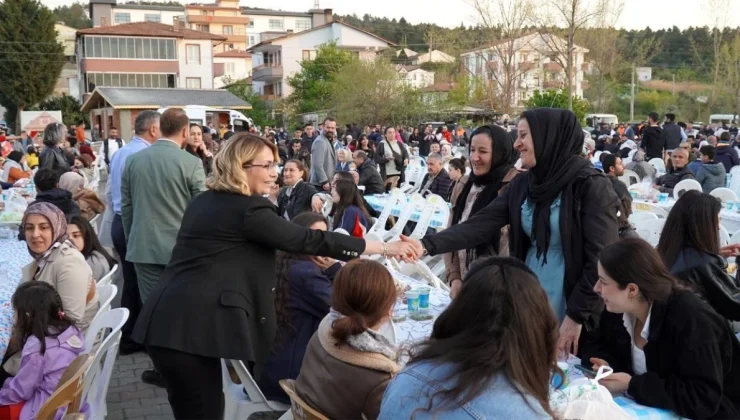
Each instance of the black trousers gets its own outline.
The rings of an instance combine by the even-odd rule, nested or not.
[[[220,359],[200,356],[161,347],[147,346],[147,351],[151,358],[155,368],[163,377],[167,384],[168,399],[173,411],[175,419],[182,420],[222,419],[224,414],[224,398]]]
[[[135,268],[133,263],[126,261],[126,241],[122,224],[122,219],[120,215],[116,214],[112,222],[111,230],[112,240],[117,253],[121,259],[120,263],[124,281],[121,299],[121,306],[130,310],[130,315],[122,330],[122,339],[129,340],[136,323],[142,305]]]

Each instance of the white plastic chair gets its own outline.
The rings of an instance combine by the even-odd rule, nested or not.
[[[735,232],[730,236],[730,240],[728,243],[728,245],[733,244],[740,244],[740,230],[739,230]]]
[[[695,190],[701,192],[703,191],[700,183],[693,179],[684,179],[676,184],[673,190],[673,197],[677,199],[680,197],[683,192],[691,190]]]
[[[710,192],[710,196],[711,195],[720,199],[724,203],[731,201],[733,202],[738,200],[738,196],[731,188],[719,187],[721,188],[716,188]]]
[[[89,222],[93,229],[97,236],[98,233],[100,218],[101,218],[101,214],[96,214]]]
[[[418,208],[423,208],[425,201],[423,197],[418,193],[414,193],[410,200],[402,210],[400,215],[393,227],[383,235],[383,240],[388,240],[401,234],[405,226],[410,219],[414,211]]]
[[[385,228],[388,219],[392,213],[393,210],[396,206],[406,202],[406,197],[400,189],[394,187],[386,199],[386,202],[381,213],[376,221],[368,231],[366,235],[372,233],[376,233],[380,236],[381,240],[388,232]]]
[[[624,173],[620,178],[619,176],[619,180],[626,184],[628,187],[634,184],[638,184],[642,181],[641,180],[638,174],[635,172],[631,170],[626,169],[625,168]]]
[[[98,280],[96,285],[99,288],[106,285],[111,285],[113,280],[114,276],[118,269],[118,264],[115,264],[111,270],[103,277],[99,280]]]
[[[665,210],[652,203],[636,202],[633,201],[632,207],[633,215],[643,212],[653,213],[660,218],[667,218],[668,212]]]
[[[287,405],[274,401],[267,400],[246,368],[243,362],[236,360],[230,360],[230,363],[236,372],[242,384],[237,384],[232,381],[228,371],[226,361],[221,359],[222,372],[223,390],[225,398],[224,420],[243,420],[249,418],[251,414],[262,412],[289,411],[291,407]]]
[[[655,220],[659,218],[656,214],[648,212],[639,212],[635,213],[632,213],[629,217],[629,219],[630,223],[634,223],[638,221],[647,220]]]
[[[329,213],[330,214],[333,207],[333,202],[330,198],[323,204],[322,209],[322,213],[324,217],[329,217]]]
[[[664,173],[666,172],[665,163],[663,159],[657,158],[652,158],[654,159],[650,159],[648,163],[653,166],[656,170],[656,171],[660,173]]]
[[[97,291],[100,305],[98,312],[96,313],[96,317],[110,310],[112,301],[115,297],[117,293],[117,288],[114,284],[104,285],[105,286],[98,287]]]
[[[426,235],[432,220],[435,216],[435,212],[443,205],[447,208],[447,204],[441,196],[435,194],[431,194],[427,196],[425,204],[419,219],[414,230],[411,234],[410,237],[420,240]]]
[[[635,222],[634,226],[637,233],[641,238],[645,240],[653,246],[657,246],[662,232],[663,227],[665,223],[665,219],[658,219],[656,220],[643,220]]]
[[[726,228],[724,226],[720,225],[719,234],[720,247],[726,246],[730,243],[731,239],[730,235]]]
[[[737,166],[732,167],[727,177],[729,180],[728,184],[728,188],[729,188],[739,196],[740,196],[740,165],[735,165]]]
[[[95,419],[104,419],[107,413],[106,398],[114,365],[118,354],[118,349],[122,334],[121,330],[129,316],[129,310],[125,308],[118,308],[96,317],[88,330],[85,339],[85,353],[89,353],[93,350],[95,339],[98,335],[105,338],[95,351],[94,360],[90,366],[84,378],[82,400],[89,404],[88,418]],[[106,329],[111,329],[110,333],[105,335]]]

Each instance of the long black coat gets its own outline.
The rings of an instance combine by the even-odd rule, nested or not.
[[[623,372],[633,375],[627,392],[640,404],[670,410],[682,417],[697,419],[740,419],[740,342],[733,334],[725,320],[697,295],[689,291],[676,292],[667,302],[654,302],[650,315],[648,342],[644,347],[647,372],[634,377],[632,369],[631,338],[624,326],[622,314],[605,313],[601,318],[600,336],[596,343],[584,343],[582,358],[588,366],[588,358],[593,357],[604,359],[618,372]]]
[[[312,211],[311,204],[311,200],[314,194],[318,192],[315,187],[307,182],[302,181],[295,185],[295,186],[289,197],[287,193],[288,187],[283,187],[280,192],[278,198],[278,215],[283,216],[286,210],[290,219],[303,212]]]
[[[563,189],[561,197],[560,227],[565,266],[564,290],[566,299],[566,314],[577,323],[586,323],[595,308],[600,314],[601,300],[593,289],[598,277],[597,264],[600,250],[618,239],[618,227],[617,214],[620,204],[607,177],[590,166],[584,168],[577,178]],[[463,223],[453,226],[437,234],[425,237],[422,241],[429,254],[434,255],[470,248],[486,242],[504,226],[510,225],[509,242],[510,255],[524,262],[531,244],[522,227],[521,210],[529,189],[526,176],[520,174],[514,178],[506,189],[492,202]]]
[[[171,259],[157,286],[151,293],[140,313],[133,337],[137,342],[207,357],[234,359],[264,363],[268,356],[275,336],[276,322],[274,299],[276,277],[275,262],[277,249],[298,254],[327,256],[345,261],[359,256],[365,247],[365,240],[344,235],[299,227],[277,215],[274,205],[264,197],[213,191],[207,191],[197,196],[187,208]]]

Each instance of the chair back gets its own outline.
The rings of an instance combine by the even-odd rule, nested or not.
[[[719,187],[721,188],[716,188],[710,192],[710,196],[711,195],[720,199],[723,204],[729,202],[734,202],[738,200],[738,196],[731,188]]]
[[[656,220],[641,220],[634,223],[635,230],[640,237],[649,243],[653,246],[657,246],[661,235],[664,224],[666,219],[658,219]]]
[[[403,232],[403,229],[416,209],[420,209],[423,208],[425,201],[423,197],[418,193],[414,193],[409,201],[402,210],[400,215],[392,229],[384,235],[384,239],[387,240],[399,235]]]
[[[740,164],[732,167],[727,177],[728,181],[728,187],[740,197]]]
[[[730,244],[731,238],[729,233],[725,227],[721,225],[720,224],[719,235],[720,247],[723,247],[729,244]]]
[[[75,358],[62,375],[54,392],[45,402],[40,408],[36,416],[36,420],[54,420],[59,409],[66,407],[68,411],[75,412],[80,412],[83,388],[83,378],[89,367],[93,363],[93,358],[87,354],[83,354]]]
[[[97,214],[89,221],[89,222],[93,229],[96,234],[98,233],[99,225],[101,217],[101,213]]]
[[[656,214],[650,212],[646,212],[642,212],[632,213],[629,217],[629,219],[630,223],[634,223],[638,221],[647,220],[655,220],[659,218]]]
[[[652,213],[661,218],[667,218],[668,212],[665,210],[652,203],[638,202],[633,201],[632,207],[633,215],[637,214],[641,212],[647,212]]]
[[[106,412],[106,398],[122,334],[121,329],[128,318],[130,312],[125,308],[117,308],[117,309],[104,313],[96,327],[100,327],[107,324],[112,326],[112,330],[95,351],[93,361],[85,375],[84,382],[83,400],[89,405],[89,419],[105,418]],[[88,339],[96,335],[89,334],[91,329],[86,337],[86,346],[88,345]],[[87,352],[92,348],[85,347]]]
[[[295,380],[291,379],[281,379],[279,384],[289,397],[291,401],[291,409],[294,419],[301,420],[329,420],[329,418],[310,406],[300,397],[298,395],[295,389]]]
[[[97,282],[97,287],[99,288],[103,286],[110,285],[112,284],[114,276],[118,269],[118,264],[115,264],[111,270],[103,277]]]
[[[229,360],[241,382],[249,398],[252,403],[261,403],[272,409],[274,411],[279,411],[287,409],[282,404],[268,400],[264,395],[255,381],[242,361],[238,360]]]
[[[95,343],[105,340],[108,336],[116,331],[121,330],[123,326],[129,317],[129,310],[125,308],[117,308],[106,312],[97,314],[87,331],[85,337],[85,348],[84,353],[93,353]]]
[[[626,184],[628,187],[634,184],[637,184],[641,182],[639,175],[635,172],[631,170],[625,169],[623,175],[619,177],[619,180]]]
[[[700,183],[693,179],[684,179],[676,184],[673,190],[673,195],[676,199],[680,198],[681,194],[686,191],[691,190],[695,190],[701,192],[703,191]]]
[[[98,311],[96,315],[99,314],[104,313],[110,310],[112,301],[115,297],[117,293],[117,286],[111,284],[110,284],[99,287],[97,290],[100,306]]]
[[[731,234],[729,243],[727,244],[740,244],[740,230],[739,230]]]
[[[393,210],[396,206],[406,202],[406,198],[401,189],[393,188],[390,192],[389,196],[386,198],[386,202],[381,213],[374,224],[369,230],[368,233],[377,233],[382,236],[387,232],[385,228],[388,219],[392,213]]]
[[[648,161],[648,163],[654,167],[658,173],[664,173],[666,172],[665,163],[663,159],[657,158],[653,158]]]

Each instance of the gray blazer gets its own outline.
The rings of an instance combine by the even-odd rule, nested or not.
[[[336,165],[336,154],[333,146],[329,140],[322,134],[313,141],[311,148],[311,164],[309,182],[315,185],[323,185],[331,181],[335,171]]]
[[[205,189],[205,175],[201,161],[183,150],[174,142],[160,139],[151,146],[128,157],[122,176],[121,193],[121,214],[127,245],[126,258],[129,262],[165,265],[169,262],[185,210],[193,198]]]

